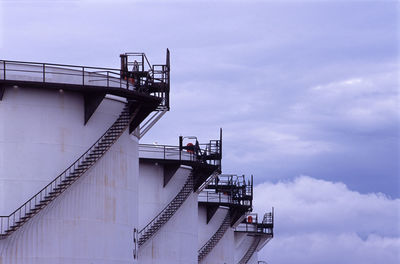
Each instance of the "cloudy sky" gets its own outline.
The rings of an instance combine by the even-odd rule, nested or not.
[[[167,46],[171,51],[172,75],[171,110],[142,140],[147,143],[178,144],[178,135],[197,135],[201,141],[217,138],[220,126],[224,131],[224,151],[223,168],[226,173],[253,174],[257,183],[255,209],[260,213],[276,206],[276,236],[259,254],[270,263],[395,263],[399,262],[400,228],[399,136],[400,132],[399,97],[399,1],[138,1],[94,1],[89,0],[47,1],[0,0],[0,58],[4,59],[98,66],[119,67],[119,54],[128,51],[145,51],[152,63],[163,63]]]

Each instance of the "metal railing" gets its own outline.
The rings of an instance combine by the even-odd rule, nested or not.
[[[0,60],[0,80],[27,81],[46,83],[57,83],[78,85],[85,86],[97,86],[117,88],[133,90],[134,86],[124,79],[120,78],[120,70],[116,69],[99,67],[79,66],[62,64],[30,62],[3,60]]]
[[[179,192],[151,221],[144,227],[139,231],[139,247],[142,245],[152,236],[171,218],[192,192],[193,188],[194,180],[192,172],[187,179],[184,185]]]
[[[211,165],[220,166],[221,159],[204,159],[204,155],[200,155],[196,152],[188,150],[181,150],[179,146],[165,145],[139,144],[139,154],[140,158],[159,159],[165,160],[188,161],[194,162],[205,163]],[[212,154],[213,148],[208,144],[200,144],[203,153]]]
[[[251,175],[251,179],[246,182],[246,177],[245,175],[225,174],[221,174],[217,179],[216,178],[212,184],[212,186],[215,188],[225,189],[246,186],[251,186],[252,184],[252,177]]]
[[[105,138],[115,127],[122,118],[123,114],[127,111],[127,107],[125,107],[119,118],[114,123],[105,133],[101,135],[97,141],[91,146],[75,161],[66,169],[53,180],[32,197],[9,215],[4,216],[0,216],[0,236],[4,236],[6,230],[8,230],[18,222],[23,220],[23,218],[40,204],[45,198],[49,196],[49,193],[53,192],[55,188],[59,187],[73,172],[77,171],[84,161],[92,159],[90,155],[91,155],[92,151],[98,147]],[[128,127],[129,122],[126,122],[125,126],[119,133],[118,138],[122,135],[123,131]],[[106,148],[104,152],[110,148],[112,144],[110,143]],[[90,167],[86,167],[83,171],[87,171]],[[130,117],[131,119],[134,117]]]
[[[159,110],[169,110],[169,101],[170,79],[170,53],[167,48],[166,60],[166,64],[157,64],[151,65],[145,53],[132,52],[121,54],[121,77],[126,80],[135,82],[135,87],[136,85],[139,91],[144,92],[163,99]]]
[[[198,196],[198,202],[214,203],[235,205],[239,205],[249,207],[253,206],[252,205],[252,198],[245,193],[240,191],[236,192],[217,192],[213,190],[203,190]]]
[[[246,182],[245,175],[222,174],[217,177],[208,185],[206,190],[199,194],[199,202],[213,202],[234,204],[246,206],[252,209],[253,189],[253,178],[251,175],[251,179]]]
[[[259,222],[258,215],[259,214],[253,213],[246,214],[246,218],[235,228],[235,231],[240,232],[252,233],[267,234],[273,235],[274,215],[274,210],[272,207],[272,211],[268,213],[265,213],[261,222]]]
[[[162,99],[161,103],[157,110],[169,110],[169,66],[165,65],[153,65],[152,67],[144,53],[140,53],[145,59],[147,67],[141,67],[142,71],[147,71],[147,75],[141,79],[138,84],[133,83],[129,78],[122,78],[121,73],[121,69],[98,67],[81,66],[64,64],[45,63],[5,60],[0,60],[0,80],[5,81],[21,81],[48,84],[79,85],[84,88],[100,87],[107,88],[115,88],[133,91],[157,97]],[[151,87],[158,86],[162,85],[162,89],[152,91]],[[158,68],[162,66],[160,71]]]

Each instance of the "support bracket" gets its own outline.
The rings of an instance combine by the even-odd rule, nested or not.
[[[0,102],[3,98],[5,90],[5,86],[4,85],[0,85]]]
[[[164,173],[164,181],[163,186],[164,188],[175,174],[179,168],[181,166],[178,164],[164,164],[163,175]]]
[[[212,218],[215,214],[219,207],[218,205],[214,205],[208,204],[206,205],[207,219],[207,224],[209,223]]]
[[[84,124],[86,125],[90,118],[96,110],[104,98],[106,93],[104,92],[85,92],[84,95]]]

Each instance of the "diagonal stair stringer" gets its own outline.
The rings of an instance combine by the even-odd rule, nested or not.
[[[231,225],[231,214],[230,210],[229,210],[226,215],[217,231],[214,234],[198,251],[198,262],[200,263],[217,244],[219,242],[226,232]]]
[[[82,155],[70,166],[52,181],[26,202],[9,215],[7,216],[0,216],[0,239],[4,239],[20,228],[22,226],[31,219],[62,193],[95,164],[110,148],[131,124],[136,117],[142,119],[141,114],[142,104],[128,101],[117,119],[103,135]]]

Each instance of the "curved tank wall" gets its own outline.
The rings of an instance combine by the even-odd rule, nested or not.
[[[192,193],[178,210],[160,230],[139,249],[139,263],[147,264],[170,263],[193,264],[197,263],[197,250],[195,246],[197,243],[197,194]],[[149,223],[176,195],[180,190],[186,181],[191,172],[191,168],[180,167],[165,187],[163,187],[163,165],[145,160],[140,160],[139,187],[139,230]]]
[[[238,263],[240,263],[239,262],[245,254],[251,245],[251,242],[252,244],[254,238],[247,235],[247,233],[243,232],[236,232],[234,233],[235,249],[235,262]]]
[[[247,233],[243,232],[236,232],[234,233],[235,247],[235,263],[239,263],[240,261],[247,252],[253,242],[256,238],[255,236],[249,235]],[[258,260],[257,255],[257,251],[253,253],[253,254],[247,263],[250,264],[257,264]]]
[[[233,228],[228,228],[228,229],[223,236],[211,251],[202,259],[201,264],[214,264],[219,263],[234,264],[234,233]],[[199,206],[198,215],[198,250],[213,236],[220,226],[227,213],[229,209],[222,207],[218,208],[216,212],[207,225],[206,206]]]
[[[120,138],[96,164],[62,194],[37,215],[9,237],[0,241],[0,263],[110,263],[132,263],[133,235],[133,228],[138,226],[138,153],[138,142],[125,132]],[[124,104],[118,100],[105,99],[84,127],[83,94],[41,89],[17,88],[7,88],[0,106],[0,215],[8,215],[52,180],[90,147],[114,122],[122,110]]]

